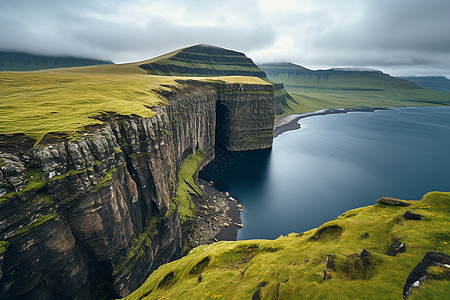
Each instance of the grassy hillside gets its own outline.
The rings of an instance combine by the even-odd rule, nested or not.
[[[230,76],[237,75],[244,76],[265,77],[264,72],[242,53],[208,45],[194,45],[196,46],[186,47],[148,61],[140,65],[148,74],[163,75],[186,76]]]
[[[410,207],[397,207],[380,204],[351,210],[318,228],[300,234],[292,233],[285,237],[281,236],[275,240],[252,240],[232,242],[220,242],[195,248],[186,257],[162,266],[150,276],[144,284],[126,299],[300,299],[347,299],[401,299],[404,285],[409,274],[428,251],[437,251],[450,254],[450,193],[431,192],[420,201],[409,201]],[[450,292],[450,281],[427,281],[423,287],[413,293],[409,299],[432,299],[443,299]],[[406,245],[406,252],[391,256],[385,254],[391,244],[397,238]],[[406,210],[423,215],[423,220],[407,220],[403,216]],[[326,262],[328,254],[334,254],[335,270],[328,268]],[[366,260],[360,255],[363,249],[367,249],[370,253]],[[324,280],[324,271],[331,275],[330,279]],[[253,298],[255,293],[259,293],[260,298]],[[360,237],[367,232],[365,239]]]
[[[74,135],[85,126],[103,123],[96,116],[103,114],[129,115],[134,114],[143,117],[153,117],[152,107],[167,104],[167,100],[160,94],[160,90],[169,90],[174,87],[182,86],[177,80],[184,79],[191,79],[209,81],[216,80],[233,83],[239,82],[246,83],[269,84],[259,78],[242,76],[193,78],[185,77],[148,75],[138,66],[142,63],[132,63],[119,65],[104,65],[30,72],[0,72],[0,100],[0,144],[12,142],[6,135],[23,134],[37,142],[45,135],[50,132],[64,133],[70,137]]]
[[[432,90],[445,92],[450,93],[450,80],[445,77],[437,77],[427,76],[425,77],[401,77],[401,78],[412,82],[423,88]]]
[[[58,68],[72,67],[107,64],[112,64],[111,61],[84,58],[72,57],[51,56],[37,55],[27,53],[15,52],[0,51],[0,71],[27,71],[47,69]]]
[[[293,101],[288,102],[289,108],[285,109],[284,114],[304,112],[327,108],[344,108],[360,106],[383,107],[424,106],[437,106],[450,105],[450,94],[424,89],[409,81],[393,77],[379,71],[335,69],[313,71],[291,63],[269,64],[259,66],[266,72],[268,78],[274,81],[283,83],[286,89],[292,97]]]

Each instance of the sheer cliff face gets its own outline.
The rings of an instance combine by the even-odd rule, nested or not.
[[[26,297],[49,298],[97,298],[126,295],[139,286],[152,271],[160,265],[180,256],[182,251],[182,237],[177,206],[172,200],[176,193],[178,171],[184,158],[197,150],[213,150],[216,140],[216,125],[227,133],[230,150],[246,150],[270,147],[272,142],[273,112],[273,87],[265,85],[225,85],[212,89],[202,85],[190,83],[166,96],[169,100],[169,106],[154,109],[156,114],[153,118],[127,117],[104,115],[100,117],[108,122],[98,128],[90,127],[76,140],[37,146],[26,153],[0,153],[0,298]],[[220,106],[226,107],[226,117],[222,120]]]
[[[232,151],[241,151],[270,148],[272,146],[273,132],[274,109],[273,98],[274,92],[272,85],[252,85],[231,84],[227,85],[218,85],[217,120],[217,142],[227,150]]]

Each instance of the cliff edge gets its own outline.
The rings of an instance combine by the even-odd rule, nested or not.
[[[0,128],[0,298],[79,299],[93,298],[97,299],[125,296],[140,286],[152,271],[162,264],[180,257],[186,246],[182,234],[182,220],[187,212],[179,210],[182,204],[176,192],[180,183],[178,175],[186,158],[201,152],[207,161],[214,157],[214,149],[219,140],[230,150],[247,150],[271,147],[273,123],[273,86],[257,78],[233,77],[195,80],[182,78],[170,78],[143,74],[135,64],[54,70],[49,72],[24,73],[19,76],[15,73],[1,73],[10,83],[0,96],[9,101],[11,113]],[[33,109],[19,109],[24,98]],[[18,96],[18,87],[23,87],[24,94]],[[58,118],[66,123],[53,123]]]

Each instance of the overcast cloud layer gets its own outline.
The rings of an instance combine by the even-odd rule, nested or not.
[[[311,68],[350,67],[368,67],[382,70],[393,75],[443,75],[450,77],[450,4],[448,0],[266,0],[224,0],[220,1],[204,0],[71,0],[0,0],[0,50],[16,50],[49,55],[67,55],[109,59],[117,63],[148,59],[179,48],[200,43],[210,44],[244,52],[257,63],[290,61]]]

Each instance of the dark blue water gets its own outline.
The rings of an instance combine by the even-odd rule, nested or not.
[[[243,219],[244,228],[239,231],[238,239],[265,238],[273,238],[293,232],[302,232],[316,227],[350,209],[375,204],[377,199],[382,196],[391,196],[403,199],[419,199],[429,191],[450,191],[450,107],[438,108],[406,108],[368,113],[355,113],[309,117],[301,120],[301,129],[285,133],[274,139],[273,149],[266,151],[252,151],[238,158],[229,170],[222,172],[216,183],[218,189],[229,192],[244,206]]]

